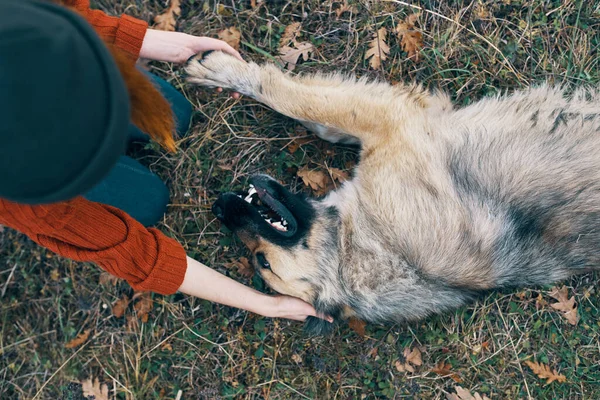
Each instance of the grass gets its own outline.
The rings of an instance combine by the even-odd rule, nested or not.
[[[131,305],[122,319],[111,315],[111,303],[132,292],[125,282],[98,284],[101,273],[95,266],[75,263],[52,255],[13,231],[5,228],[0,234],[0,399],[81,399],[79,380],[95,376],[110,386],[110,399],[205,399],[228,398],[310,399],[399,398],[442,399],[454,391],[456,381],[430,372],[440,362],[448,363],[467,389],[495,399],[595,399],[600,397],[600,299],[597,275],[586,275],[565,282],[579,305],[580,322],[575,326],[568,325],[556,310],[537,304],[538,295],[551,302],[546,287],[493,293],[477,303],[449,314],[406,325],[369,325],[363,338],[344,325],[332,338],[305,338],[298,323],[269,319],[181,295],[155,297],[148,323],[138,323]],[[466,104],[484,96],[545,81],[574,84],[597,84],[599,79],[600,5],[592,1],[513,0],[495,1],[422,1],[417,4],[424,9],[418,23],[426,41],[419,63],[407,59],[394,36],[387,38],[392,52],[380,70],[372,71],[363,57],[370,35],[381,26],[391,28],[415,10],[397,2],[349,1],[359,12],[334,15],[340,3],[315,1],[270,1],[254,10],[248,2],[184,0],[178,30],[194,34],[212,36],[225,27],[237,26],[243,34],[242,55],[258,62],[277,54],[279,36],[288,23],[302,21],[301,40],[311,41],[318,49],[311,60],[298,66],[298,72],[339,70],[390,81],[418,81],[450,92],[457,104]],[[238,101],[184,85],[176,67],[155,62],[151,68],[181,90],[198,109],[190,135],[182,141],[180,154],[168,156],[154,146],[138,151],[142,161],[169,183],[173,202],[160,228],[183,243],[190,255],[239,280],[266,291],[260,280],[244,278],[225,264],[247,253],[240,242],[223,229],[210,213],[210,206],[220,191],[242,187],[248,174],[264,171],[282,180],[294,190],[306,190],[294,174],[300,166],[331,166],[346,169],[358,158],[355,150],[314,140],[291,155],[285,148],[292,135],[305,135],[299,125],[248,99]],[[114,14],[126,13],[149,21],[165,7],[162,0],[96,0],[94,5]],[[567,377],[567,382],[547,385],[522,363],[528,359],[543,362]],[[424,363],[414,373],[397,371],[394,366],[406,347],[421,349]],[[66,349],[63,345],[88,328],[93,331],[90,341],[77,349]]]

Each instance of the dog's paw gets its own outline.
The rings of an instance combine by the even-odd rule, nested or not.
[[[317,317],[310,316],[305,320],[304,327],[304,331],[306,335],[314,337],[319,336],[326,336],[331,335],[334,331],[337,325],[335,322],[331,323]]]
[[[240,78],[247,74],[248,64],[228,54],[221,51],[208,51],[199,54],[189,59],[184,69],[186,74],[186,78],[189,82],[208,87],[219,87],[236,91],[240,90],[239,86]]]

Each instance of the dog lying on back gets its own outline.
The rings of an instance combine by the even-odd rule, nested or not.
[[[600,268],[600,94],[594,90],[580,90],[568,95],[561,90],[544,86],[501,97],[487,98],[461,109],[454,109],[448,97],[440,93],[432,94],[415,85],[406,86],[349,79],[336,75],[288,76],[274,66],[245,63],[218,51],[192,58],[186,67],[190,82],[206,86],[227,88],[251,97],[300,122],[326,141],[361,144],[361,160],[352,179],[320,201],[291,193],[273,179],[263,175],[250,178],[250,191],[222,194],[212,208],[217,217],[251,249],[258,272],[275,291],[305,299],[319,311],[340,318],[354,317],[373,322],[414,320],[460,307],[485,291],[496,288],[546,284]],[[328,324],[314,318],[306,326],[316,334]]]

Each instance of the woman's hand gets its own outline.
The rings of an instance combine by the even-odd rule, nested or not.
[[[213,50],[219,50],[230,54],[243,61],[241,55],[229,45],[223,41],[216,39],[205,37],[200,37],[178,32],[172,32],[148,29],[144,38],[140,53],[140,57],[152,60],[179,63],[184,63],[190,58],[198,53]]]
[[[313,306],[298,298],[287,296],[272,296],[273,304],[273,308],[271,311],[267,311],[264,315],[269,317],[284,318],[301,321],[303,321],[310,316],[314,316],[326,320],[331,323],[334,319],[332,317],[320,314],[317,313]]]
[[[191,258],[187,256],[187,270],[182,284],[178,290],[184,293],[222,304],[247,310],[268,317],[285,318],[302,321],[309,316],[315,316],[333,322],[331,317],[318,314],[313,306],[297,298],[286,296],[269,296],[244,285],[229,278]]]
[[[184,63],[196,54],[211,50],[219,50],[230,54],[243,61],[243,59],[239,53],[228,44],[223,41],[217,39],[206,37],[199,37],[183,33],[148,29],[144,38],[140,52],[140,57],[151,60],[178,63]],[[239,93],[234,92],[230,95],[236,99],[240,97]],[[216,92],[221,92],[222,88],[218,88]]]

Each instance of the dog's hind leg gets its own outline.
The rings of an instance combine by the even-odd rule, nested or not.
[[[327,140],[338,142],[359,142],[366,146],[376,146],[386,142],[391,135],[400,134],[410,119],[435,103],[436,97],[431,96],[419,88],[402,86],[394,87],[389,84],[345,79],[338,75],[294,76],[284,73],[276,67],[268,64],[260,66],[253,63],[245,63],[223,52],[209,52],[191,59],[186,67],[189,81],[200,85],[230,89],[254,98],[285,115],[298,120]]]

